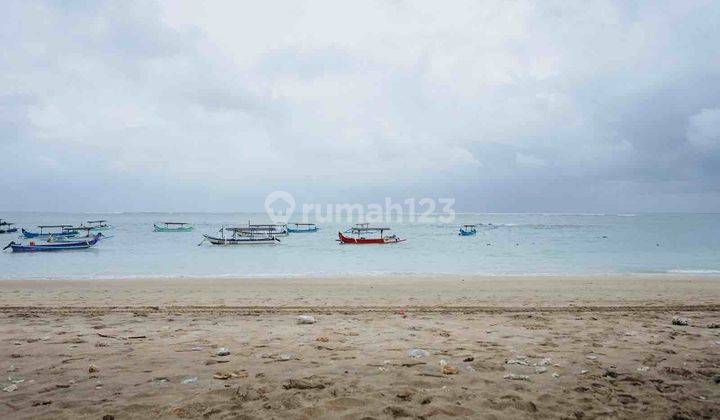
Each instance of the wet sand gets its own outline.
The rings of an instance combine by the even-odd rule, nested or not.
[[[720,279],[711,277],[604,276],[600,277],[415,277],[373,278],[54,281],[0,281],[0,355],[2,374],[0,408],[1,418],[150,418],[437,418],[460,417],[503,418],[717,418],[720,414],[720,329],[710,328],[720,323]],[[314,315],[315,324],[297,324],[297,315]],[[689,325],[672,325],[673,316],[689,318]],[[230,355],[217,356],[221,347],[229,348]]]

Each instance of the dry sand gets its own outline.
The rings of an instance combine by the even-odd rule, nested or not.
[[[390,418],[394,417],[571,418],[617,417],[628,418],[720,418],[720,329],[708,327],[720,323],[720,279],[712,277],[606,276],[602,277],[414,277],[341,278],[61,281],[0,281],[0,386],[12,391],[0,391],[0,418],[151,418]],[[318,323],[303,326],[295,321],[298,314],[312,314]],[[671,325],[676,314],[690,319],[690,326]],[[428,353],[415,359],[407,353],[418,348]],[[215,356],[220,347],[230,348],[228,356]]]

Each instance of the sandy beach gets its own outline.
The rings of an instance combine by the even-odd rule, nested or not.
[[[1,418],[153,418],[436,418],[459,417],[504,418],[717,418],[720,414],[720,328],[720,283],[720,277],[700,276],[489,277],[462,276],[398,277],[77,280],[0,280],[0,352],[3,376],[0,409]],[[315,324],[298,324],[298,315],[314,316]],[[688,320],[688,325],[673,325],[676,315]],[[225,347],[228,355],[217,355]]]

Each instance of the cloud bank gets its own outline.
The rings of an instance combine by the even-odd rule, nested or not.
[[[276,189],[291,191],[299,201],[382,202],[383,197],[455,197],[460,211],[630,212],[643,211],[720,211],[720,61],[718,57],[720,5],[716,2],[551,2],[459,1],[450,4],[428,1],[375,1],[352,3],[327,1],[246,3],[238,2],[37,2],[9,1],[0,20],[0,140],[3,210],[219,211],[261,210],[265,195]]]

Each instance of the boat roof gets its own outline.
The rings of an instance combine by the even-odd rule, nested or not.
[[[248,224],[248,227],[274,227],[272,228],[278,227],[282,227],[287,225],[285,224]]]
[[[73,226],[71,225],[39,225],[37,227],[42,228],[40,229],[47,228],[70,228]]]
[[[224,228],[225,230],[239,232],[274,232],[277,226],[273,225],[253,225],[249,227],[228,227]]]
[[[89,231],[93,229],[93,227],[79,226],[77,227],[65,227],[62,229],[70,231],[77,230],[84,230]]]
[[[108,221],[106,220],[90,220],[92,221],[87,221],[87,223],[103,223]]]
[[[299,226],[314,226],[317,224],[313,223],[289,223],[290,225]]]
[[[160,222],[166,225],[185,225],[190,224],[186,222]]]
[[[476,225],[474,224],[466,224],[461,226],[465,227],[476,227]]]
[[[387,227],[371,227],[367,226],[365,227],[354,227],[353,226],[352,231],[359,232],[376,231],[380,231],[391,230],[391,228]]]

